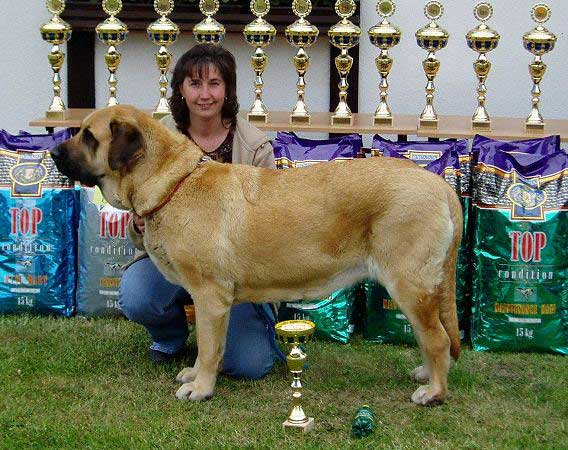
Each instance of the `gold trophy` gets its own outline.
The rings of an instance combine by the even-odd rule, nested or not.
[[[314,426],[314,418],[306,416],[301,405],[302,395],[302,386],[300,378],[307,357],[300,347],[300,345],[307,343],[315,331],[315,324],[307,320],[288,320],[276,324],[275,327],[276,334],[280,342],[289,346],[290,351],[287,357],[287,365],[293,377],[291,386],[293,390],[293,398],[289,413],[288,419],[283,422],[283,429],[300,429],[305,433],[311,431]]]
[[[530,114],[525,121],[525,127],[526,131],[543,131],[545,127],[545,123],[539,109],[539,105],[541,92],[540,87],[540,83],[545,73],[547,66],[541,59],[541,56],[553,50],[557,39],[555,35],[542,26],[543,23],[549,20],[551,13],[549,6],[543,3],[540,3],[533,6],[531,13],[532,18],[538,25],[532,30],[524,34],[523,39],[524,47],[535,56],[533,62],[528,66],[533,83],[532,94],[532,109]]]
[[[347,19],[355,13],[356,7],[354,0],[337,0],[335,4],[335,10],[342,20],[331,27],[328,32],[330,43],[342,51],[335,59],[335,64],[340,76],[338,85],[339,93],[339,102],[331,119],[331,125],[353,125],[353,120],[352,113],[347,103],[347,91],[349,85],[347,79],[353,63],[353,58],[348,55],[348,50],[353,47],[359,44],[361,33],[361,29]]]
[[[262,99],[263,83],[262,75],[268,62],[268,58],[263,51],[263,47],[266,47],[273,42],[276,34],[276,29],[263,18],[270,10],[270,4],[269,0],[251,0],[250,5],[251,12],[258,18],[245,26],[243,33],[248,44],[256,48],[254,55],[251,58],[252,67],[255,73],[254,85],[255,87],[255,99],[247,115],[247,119],[252,122],[256,122],[267,123],[268,112]]]
[[[96,32],[99,39],[108,46],[105,56],[105,62],[110,73],[108,81],[110,94],[107,104],[107,106],[117,105],[116,91],[117,79],[115,74],[121,60],[121,55],[115,48],[125,40],[128,33],[128,27],[115,16],[122,10],[122,0],[103,0],[102,6],[105,13],[110,16],[101,23],[96,26]]]
[[[435,88],[434,81],[436,75],[440,67],[440,62],[436,57],[435,52],[442,49],[447,45],[449,37],[448,32],[439,26],[435,21],[443,15],[444,9],[442,5],[439,1],[434,0],[426,3],[424,10],[425,16],[432,22],[416,32],[416,37],[418,45],[423,49],[428,51],[428,56],[423,62],[423,68],[427,78],[426,93],[426,105],[419,119],[419,128],[425,127],[437,129],[438,125],[438,117],[433,105]]]
[[[46,6],[49,12],[53,15],[50,21],[44,24],[40,27],[40,31],[42,39],[53,45],[48,58],[50,64],[53,71],[53,76],[52,80],[53,86],[53,97],[49,108],[45,114],[46,118],[51,119],[65,119],[67,110],[61,96],[61,79],[59,73],[65,59],[65,55],[60,50],[59,45],[66,43],[71,37],[72,31],[70,25],[61,19],[59,16],[65,9],[65,0],[46,0]]]
[[[159,119],[171,113],[167,98],[167,87],[168,81],[167,76],[167,72],[172,60],[172,55],[167,49],[168,46],[176,41],[179,34],[179,27],[167,17],[173,11],[174,5],[174,0],[154,0],[154,9],[161,17],[147,27],[148,37],[156,44],[160,46],[159,50],[155,55],[158,68],[160,72],[159,84],[160,97],[156,107],[152,114],[154,118]]]
[[[212,17],[212,16],[217,13],[220,7],[219,0],[199,0],[199,8],[202,14],[206,16],[206,18],[194,26],[193,33],[195,38],[198,43],[206,43],[219,44],[224,40],[225,34],[225,27]]]
[[[491,18],[493,14],[493,8],[488,2],[480,2],[474,6],[474,17],[481,22],[477,27],[467,33],[466,38],[468,46],[479,54],[478,58],[473,64],[475,72],[479,82],[477,90],[478,96],[478,106],[472,118],[472,129],[477,130],[491,130],[491,120],[485,106],[487,90],[485,83],[491,68],[491,63],[487,60],[486,53],[495,49],[498,45],[500,38],[499,33],[488,26],[485,22]]]
[[[393,122],[393,116],[387,101],[387,93],[389,85],[387,79],[393,64],[393,59],[388,55],[388,50],[397,45],[400,41],[402,34],[399,28],[393,25],[388,21],[388,17],[392,16],[396,9],[395,3],[391,0],[379,0],[376,5],[376,9],[378,13],[383,19],[380,23],[370,28],[368,32],[369,38],[373,45],[381,50],[379,55],[375,60],[376,66],[378,71],[381,76],[381,81],[379,86],[380,94],[380,101],[374,115],[374,125],[381,125],[392,126]]]
[[[316,41],[319,31],[316,27],[308,22],[305,17],[309,15],[312,9],[312,5],[310,0],[294,0],[292,4],[292,12],[300,18],[285,29],[285,33],[288,43],[299,49],[293,59],[294,65],[298,74],[297,87],[297,94],[298,98],[295,106],[290,116],[290,123],[293,124],[299,123],[304,124],[309,124],[311,119],[306,107],[304,100],[305,90],[306,85],[304,76],[309,66],[309,57],[304,48],[313,45]]]

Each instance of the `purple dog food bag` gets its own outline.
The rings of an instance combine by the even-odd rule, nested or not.
[[[322,162],[334,160],[348,160],[356,158],[362,146],[362,138],[360,134],[355,134],[323,140],[316,140],[301,138],[291,132],[278,132],[276,138],[273,143],[274,154],[277,168],[280,169],[302,167]]]
[[[24,134],[12,135],[5,131],[0,131],[0,200],[4,214],[0,216],[0,313],[13,313],[26,312],[70,316],[74,311],[75,304],[77,221],[77,193],[72,182],[59,173],[48,151],[71,136],[70,129],[56,133],[45,135]]]

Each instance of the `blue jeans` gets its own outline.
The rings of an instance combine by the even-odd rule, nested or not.
[[[119,304],[124,314],[132,321],[143,325],[153,340],[150,348],[166,353],[172,354],[182,349],[189,335],[188,326],[183,305],[190,300],[189,294],[181,287],[169,283],[157,269],[149,258],[144,258],[132,264],[123,274],[120,286]],[[231,306],[226,345],[223,363],[223,373],[234,377],[261,378],[272,369],[275,358],[284,359],[282,353],[276,345],[274,329],[275,318],[269,304],[245,303]]]

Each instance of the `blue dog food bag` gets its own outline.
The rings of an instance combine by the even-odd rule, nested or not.
[[[47,135],[22,134],[14,135],[2,130],[0,134],[0,202],[3,213],[0,217],[0,313],[15,313],[26,312],[69,316],[73,314],[75,305],[77,222],[77,193],[72,182],[58,171],[48,151],[71,136],[70,129]]]
[[[343,343],[347,343],[354,330],[354,310],[359,284],[354,286],[341,289],[333,293],[325,299],[306,299],[296,302],[288,302],[280,304],[279,313],[279,320],[298,319],[305,319],[312,320],[316,325],[316,337]],[[362,136],[355,134],[324,140],[303,139],[293,133],[279,132],[273,144],[277,168],[282,169],[299,168],[323,162],[335,160],[350,160],[356,158],[362,146]]]
[[[123,266],[134,258],[135,247],[130,243],[127,234],[127,228],[132,216],[129,212],[116,209],[107,203],[98,187],[89,187],[81,186],[80,197],[80,205],[78,263],[77,314],[90,317],[97,316],[116,316],[121,314],[118,304],[119,286],[123,271]]]

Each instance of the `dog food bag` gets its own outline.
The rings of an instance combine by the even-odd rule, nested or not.
[[[364,282],[364,290],[366,298],[364,325],[364,335],[367,340],[374,342],[405,343],[414,343],[414,339],[410,325],[403,314],[384,288],[372,279]],[[435,149],[437,142],[417,143],[427,145],[413,149],[412,143],[406,142],[401,143],[401,151],[397,151],[399,144],[384,140],[379,142],[381,149],[380,154],[385,157],[406,158],[410,159],[421,165],[427,170],[442,176],[452,187],[459,194],[462,188],[461,177],[462,156],[469,154],[467,141],[445,141],[441,143],[440,150]],[[456,296],[460,332],[463,340],[469,320],[468,307],[470,303],[471,281],[470,272],[469,241],[464,237],[461,244],[458,256]],[[465,219],[464,221],[464,236],[467,232]],[[462,207],[466,203],[462,197]]]
[[[273,144],[276,166],[279,169],[297,167],[302,167],[322,162],[334,160],[347,160],[356,158],[362,146],[362,138],[360,134],[355,134],[323,140],[316,140],[301,138],[291,132],[278,132]]]
[[[59,173],[48,150],[72,136],[69,129],[54,134],[38,135],[31,134],[13,135],[5,131],[0,131],[0,200],[2,213],[0,220],[0,313],[16,313],[25,312],[69,316],[73,314],[75,305],[77,222],[78,213],[77,202],[77,193],[72,182]]]
[[[568,354],[568,156],[562,151],[557,151],[543,139],[533,146],[529,145],[519,151],[506,149],[487,141],[476,146],[476,164],[474,172],[474,218],[472,343],[475,350],[501,350],[544,351]]]
[[[316,324],[315,336],[322,339],[336,341],[342,343],[347,343],[351,335],[354,331],[353,309],[358,285],[351,288],[346,288],[335,292],[325,299],[321,300],[280,303],[279,312],[279,321],[288,320],[310,320]]]
[[[80,207],[78,261],[77,313],[84,316],[105,316],[122,315],[118,306],[118,299],[119,287],[124,265],[134,258],[135,249],[127,237],[127,227],[131,219],[131,213],[119,210],[107,203],[98,187],[91,188],[82,186],[80,196]]]

